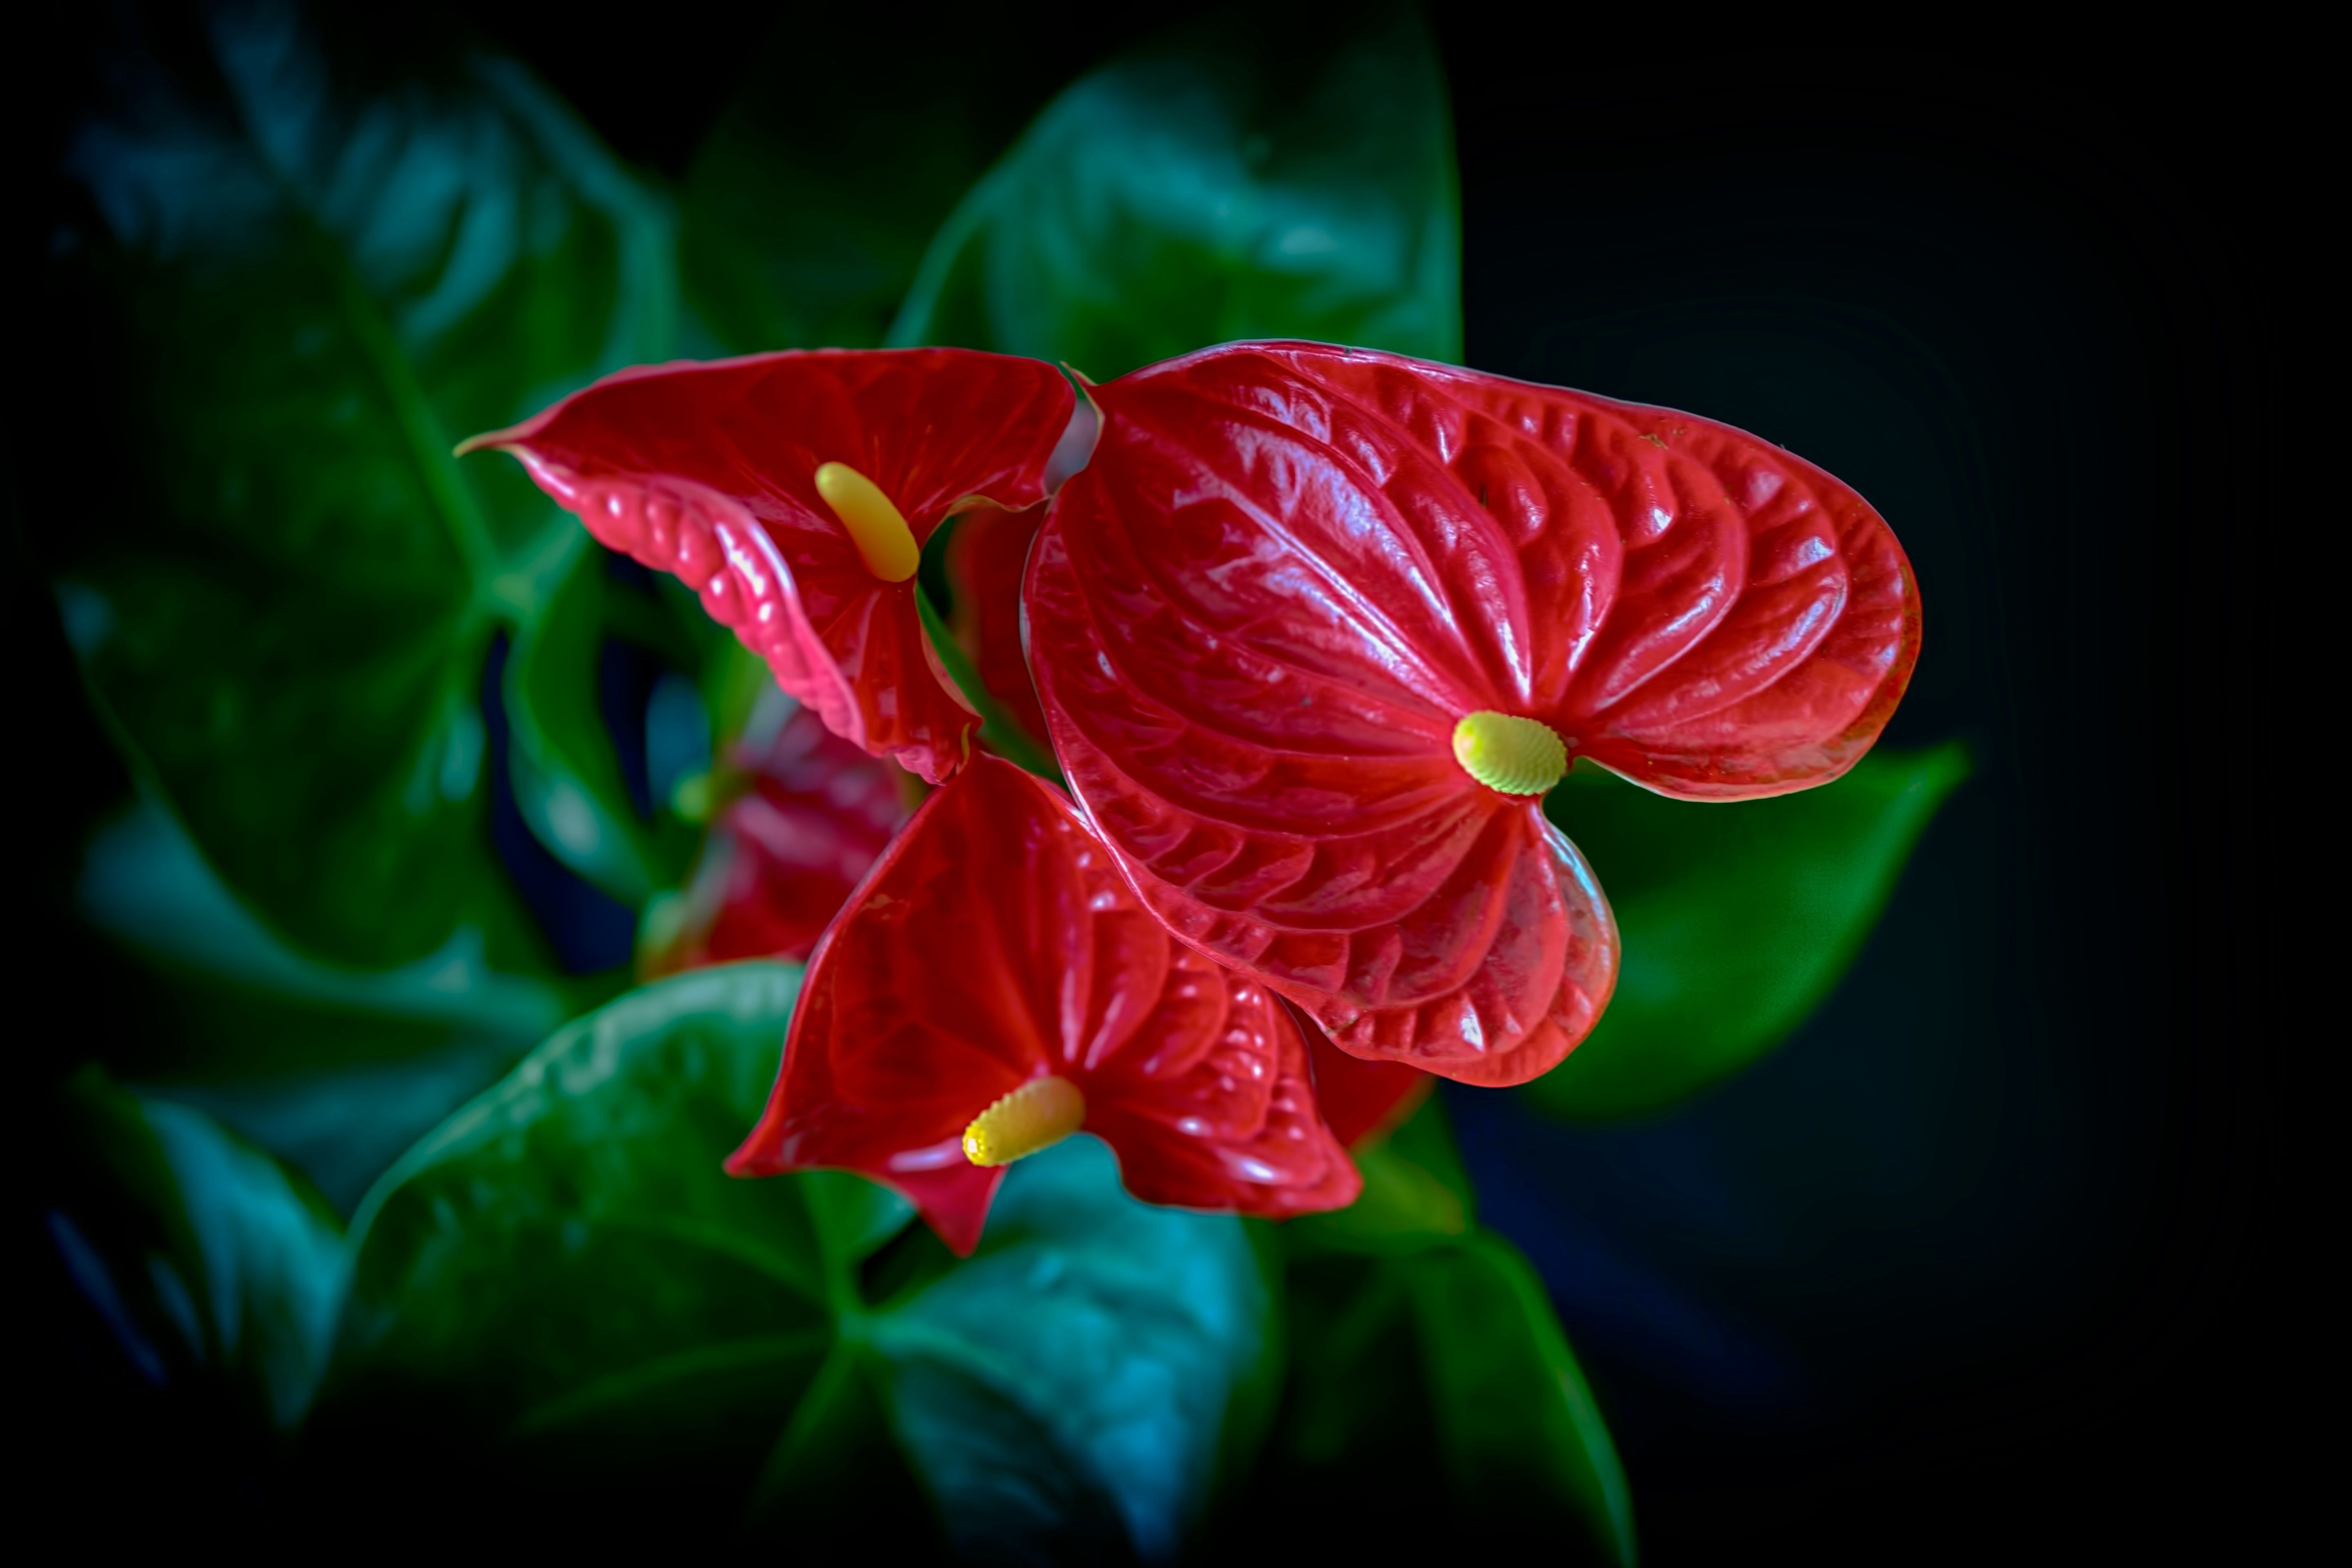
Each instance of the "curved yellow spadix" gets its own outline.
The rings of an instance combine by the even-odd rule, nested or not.
[[[907,521],[892,500],[865,475],[841,462],[827,462],[818,467],[814,479],[820,495],[844,524],[868,569],[882,581],[899,584],[916,575],[920,552]]]
[[[967,1159],[975,1166],[999,1166],[1050,1147],[1081,1128],[1085,1112],[1084,1098],[1076,1085],[1056,1076],[1034,1079],[999,1099],[970,1124],[962,1142]]]
[[[1453,753],[1465,771],[1479,783],[1506,795],[1536,795],[1546,793],[1559,783],[1570,767],[1566,746],[1559,735],[1539,721],[1483,710],[1465,716],[1456,725],[1453,738]]]

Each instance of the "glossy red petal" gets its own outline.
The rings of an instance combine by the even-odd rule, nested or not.
[[[1074,396],[1060,374],[1038,362],[951,349],[796,352],[622,371],[520,425],[468,444],[513,450],[544,490],[579,516],[599,540],[691,584],[708,610],[770,664],[781,684],[846,739],[936,782],[961,767],[976,719],[940,670],[919,620],[914,581],[885,583],[871,572],[814,484],[819,465],[842,461],[871,479],[899,509],[919,544],[965,499],[979,496],[1010,510],[1033,506],[1047,493],[1049,466],[1072,421]]]
[[[1554,724],[1576,751],[1660,793],[1702,799],[1757,798],[1812,786],[1843,774],[1875,740],[1907,685],[1919,648],[1921,613],[1916,580],[1894,532],[1862,497],[1824,470],[1758,437],[1696,416],[1384,355],[1304,345],[1271,345],[1258,352],[1443,455],[1454,493],[1423,501],[1449,517],[1473,500],[1517,542],[1535,640],[1529,713]]]
[[[1346,1048],[1479,1083],[1519,1082],[1551,1066],[1589,1030],[1614,982],[1614,933],[1598,888],[1531,805],[1476,785],[1452,758],[1451,731],[1463,715],[1486,709],[1544,719],[1579,751],[1656,789],[1699,797],[1769,795],[1835,777],[1876,736],[1916,657],[1917,596],[1893,536],[1853,491],[1774,447],[1703,420],[1385,355],[1299,343],[1231,346],[1150,368],[1096,390],[1106,423],[1092,465],[1065,488],[1038,538],[1024,594],[1034,668],[1061,763],[1141,894],[1184,940],[1298,1001]]]
[[[1143,898],[1184,942],[1255,974],[1305,1008],[1346,1047],[1475,1082],[1522,1081],[1548,1068],[1573,1043],[1548,1020],[1586,1013],[1568,969],[1567,909],[1586,903],[1582,886],[1559,887],[1540,811],[1473,782],[1452,757],[1451,731],[1463,712],[1527,709],[1532,634],[1486,604],[1524,605],[1524,595],[1496,593],[1517,562],[1507,537],[1483,513],[1450,524],[1412,498],[1444,482],[1435,463],[1396,437],[1382,467],[1404,499],[1389,506],[1339,454],[1363,450],[1382,432],[1308,385],[1304,405],[1275,406],[1244,363],[1213,400],[1184,385],[1101,388],[1107,426],[1093,465],[1065,489],[1034,549],[1026,600],[1033,661],[1061,763]]]
[[[815,952],[768,1111],[730,1166],[744,1174],[833,1165],[862,1171],[906,1192],[953,1247],[969,1251],[995,1175],[963,1164],[954,1142],[975,1116],[1020,1083],[1050,1074],[1071,1079],[1087,1098],[1087,1127],[1113,1146],[1130,1189],[1154,1202],[1279,1215],[1350,1200],[1353,1169],[1312,1110],[1302,1041],[1265,992],[1174,942],[1127,888],[1095,833],[1059,792],[1002,761],[983,756],[931,796],[894,842]]]
[[[727,766],[741,790],[715,818],[674,937],[646,965],[649,976],[731,960],[767,957],[803,960],[908,814],[898,770],[834,734],[807,709],[793,709],[779,723],[754,721],[751,731],[731,748]],[[790,709],[789,701],[770,689],[775,703]]]

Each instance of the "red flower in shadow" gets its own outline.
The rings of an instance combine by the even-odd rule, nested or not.
[[[670,934],[645,965],[648,977],[718,963],[764,956],[803,961],[910,812],[899,788],[907,775],[830,732],[811,710],[794,707],[771,687],[768,698],[788,712],[777,720],[756,710],[751,731],[730,750],[729,769],[740,790],[719,810]]]

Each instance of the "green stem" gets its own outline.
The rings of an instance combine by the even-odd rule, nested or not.
[[[1066,780],[1049,752],[1014,721],[985,689],[965,650],[949,631],[935,605],[919,584],[916,590],[919,611],[924,627],[945,668],[982,719],[982,738],[1001,755],[1035,775],[1066,787]]]

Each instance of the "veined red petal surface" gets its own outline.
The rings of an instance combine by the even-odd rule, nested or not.
[[[1663,793],[1717,800],[1779,794],[1837,777],[1873,742],[1906,683],[1918,642],[1918,600],[1906,561],[1884,522],[1851,489],[1770,444],[1693,416],[1368,352],[1275,342],[1228,346],[1149,368],[1094,390],[1105,421],[1093,463],[1064,489],[1036,542],[1025,593],[1033,661],[1053,741],[1072,784],[1141,894],[1187,942],[1258,976],[1309,1011],[1343,1048],[1479,1084],[1519,1083],[1548,1068],[1588,1033],[1614,984],[1614,927],[1588,868],[1530,797],[1502,795],[1468,777],[1450,749],[1455,723],[1479,710],[1541,720],[1581,754]]]
[[[952,349],[782,352],[723,362],[640,367],[614,374],[515,427],[468,442],[513,451],[541,486],[604,542],[693,585],[708,610],[768,662],[782,686],[845,739],[937,783],[961,765],[976,720],[945,676],[919,623],[915,584],[877,577],[814,482],[820,465],[843,462],[870,479],[897,506],[919,546],[968,497],[1019,510],[1044,499],[1055,447],[1071,426],[1075,397],[1060,374],[1039,362]]]
[[[1315,1110],[1305,1039],[1281,1003],[1264,988],[1174,942],[1133,896],[1087,823],[1059,792],[1008,763],[984,754],[924,803],[824,938],[810,965],[769,1110],[728,1168],[742,1175],[831,1166],[856,1170],[901,1190],[960,1255],[975,1247],[1003,1168],[969,1164],[960,1143],[966,1126],[1001,1097],[1031,1080],[1055,1075],[1076,1084],[1086,1100],[1085,1127],[1115,1150],[1129,1190],[1152,1203],[1277,1216],[1343,1206],[1354,1199],[1360,1178]]]
[[[803,960],[910,812],[899,788],[904,773],[835,735],[806,708],[795,708],[771,689],[770,697],[790,714],[763,727],[756,711],[752,730],[730,750],[729,762],[744,788],[719,811],[686,897],[687,906],[675,936],[647,966],[648,976],[722,962],[761,957]]]

